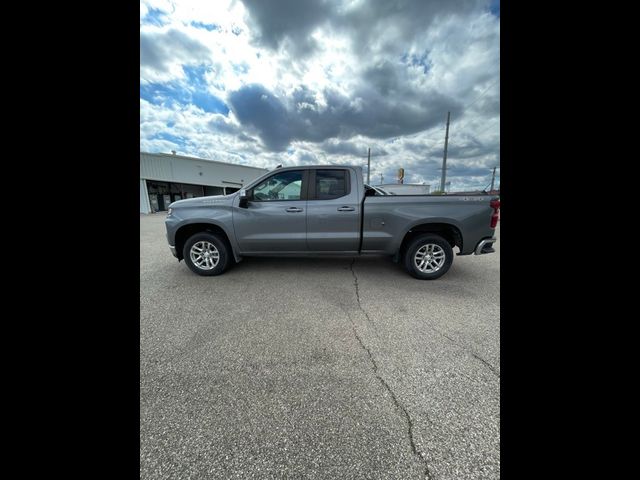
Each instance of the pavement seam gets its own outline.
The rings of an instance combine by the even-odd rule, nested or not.
[[[367,354],[372,365],[374,374],[383,386],[389,393],[395,406],[403,413],[408,425],[408,437],[413,454],[419,459],[424,466],[424,474],[426,479],[431,480],[432,476],[424,453],[418,450],[414,439],[413,432],[414,427],[413,422],[406,408],[403,406],[390,386],[378,372],[378,365],[370,350],[365,344],[359,335],[354,320],[348,315],[354,335],[361,347]],[[368,320],[373,324],[373,322],[367,313],[363,308],[360,302],[358,279],[353,268],[356,259],[354,258],[350,266],[351,271],[353,275],[357,301],[359,308]]]

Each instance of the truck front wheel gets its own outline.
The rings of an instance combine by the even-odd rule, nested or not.
[[[194,235],[186,241],[183,250],[183,257],[185,262],[190,269],[198,275],[207,276],[211,276],[218,275],[224,272],[229,262],[229,250],[226,243],[218,236],[214,234],[206,232],[202,232]]]
[[[416,278],[426,280],[431,280],[439,278],[449,270],[453,260],[453,250],[448,241],[438,235],[429,233],[416,237],[409,245],[405,251],[404,258],[405,267],[410,274]]]

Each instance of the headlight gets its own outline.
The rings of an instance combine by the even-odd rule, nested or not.
[[[167,214],[168,216],[172,214],[172,208],[168,208]]]

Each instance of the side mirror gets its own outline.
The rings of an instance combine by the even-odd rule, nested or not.
[[[248,203],[249,197],[246,190],[245,189],[241,189],[239,195],[239,205],[237,205],[241,208],[248,208]]]

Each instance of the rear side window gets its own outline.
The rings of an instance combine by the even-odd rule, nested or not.
[[[349,179],[348,172],[345,170],[316,169],[315,190],[315,198],[320,200],[325,199],[335,199],[347,195],[349,192]]]

